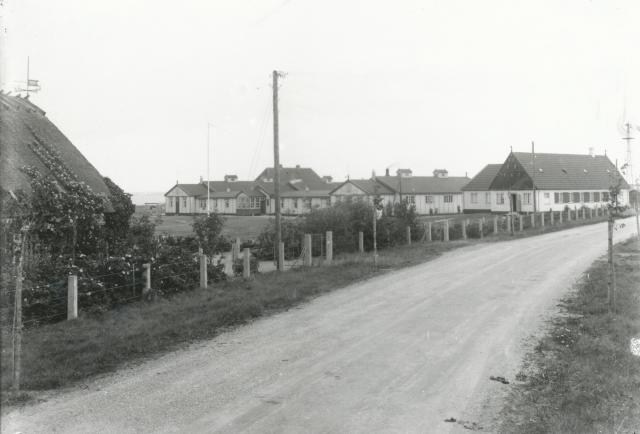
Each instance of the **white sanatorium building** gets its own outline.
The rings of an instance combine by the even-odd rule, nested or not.
[[[605,206],[609,199],[609,190],[612,185],[620,184],[621,190],[618,201],[621,206],[629,204],[629,186],[617,169],[607,156],[564,154],[511,152],[503,164],[489,164],[463,188],[465,212],[534,212],[534,192],[537,211],[563,210],[567,207],[573,208]]]

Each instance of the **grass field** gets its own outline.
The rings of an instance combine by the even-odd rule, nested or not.
[[[565,314],[553,320],[549,333],[538,342],[519,375],[502,414],[502,433],[627,433],[636,432],[640,426],[640,357],[631,353],[630,342],[632,338],[640,338],[640,245],[637,240],[627,242],[616,247],[617,287],[615,314],[609,314],[607,306],[607,262],[603,259],[596,262],[586,273],[573,294],[563,302]]]
[[[230,215],[225,217],[225,224],[223,230],[223,234],[233,239],[238,238],[244,240],[255,239],[267,224],[270,216],[236,216]],[[193,221],[193,216],[162,216],[162,223],[156,227],[156,233],[178,236],[185,236],[193,234],[191,225]]]

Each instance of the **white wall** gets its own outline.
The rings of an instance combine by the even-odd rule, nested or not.
[[[463,207],[465,210],[486,211],[490,211],[495,201],[495,196],[494,192],[488,191],[464,191],[463,194]],[[473,199],[474,199],[475,197],[475,203]]]
[[[188,195],[182,190],[178,187],[174,187],[165,197],[165,213],[171,214],[176,213],[176,202],[180,200],[179,209],[180,214],[191,214],[196,212],[196,207],[195,198]]]
[[[419,214],[430,214],[430,209],[435,214],[449,214],[460,213],[464,211],[463,194],[461,193],[453,193],[451,194],[402,194],[403,200],[407,200],[415,205],[416,211]],[[430,197],[431,203],[427,202],[427,197]],[[448,198],[452,200],[448,202],[444,200]]]

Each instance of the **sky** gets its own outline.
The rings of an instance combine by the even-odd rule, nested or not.
[[[177,182],[194,183],[207,176],[207,145],[211,180],[235,173],[242,179],[253,179],[265,167],[273,165],[272,70],[285,72],[279,87],[281,163],[286,166],[301,165],[338,180],[383,174],[386,169],[411,168],[416,175],[430,175],[435,168],[446,168],[452,176],[474,175],[488,163],[503,163],[509,151],[530,151],[533,140],[537,152],[588,153],[590,147],[623,165],[627,153],[619,128],[626,120],[640,125],[640,2],[633,0],[499,1],[447,0],[397,1],[291,0],[169,1],[3,0],[0,85],[9,90],[26,77],[27,55],[30,60],[30,77],[41,81],[42,90],[31,97],[101,173],[129,192],[166,192]],[[634,161],[636,177],[640,177],[640,145],[636,144]]]

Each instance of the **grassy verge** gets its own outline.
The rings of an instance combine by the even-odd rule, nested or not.
[[[565,314],[553,321],[549,333],[541,339],[527,359],[501,415],[501,433],[543,433],[632,432],[640,426],[640,357],[631,354],[630,340],[640,335],[640,242],[634,239],[616,247],[617,281],[617,302],[615,314],[609,314],[607,307],[607,264],[605,259],[597,261],[585,275],[573,294],[563,302]]]
[[[324,293],[385,272],[427,261],[446,251],[470,244],[462,242],[417,244],[406,247],[386,250],[380,253],[378,270],[372,267],[370,258],[357,255],[346,255],[337,259],[335,265],[324,267],[300,268],[284,273],[264,273],[249,281],[235,280],[204,290],[199,290],[151,303],[139,302],[96,316],[81,315],[79,319],[27,330],[23,333],[22,386],[25,390],[35,391],[59,388],[83,381],[95,375],[112,371],[126,364],[182,347],[191,342],[212,337],[228,327],[241,324],[272,312],[286,309]],[[2,366],[2,390],[7,391],[11,383],[11,335],[7,332],[3,337]],[[25,394],[13,395],[4,393],[3,402],[17,404],[25,401]]]

